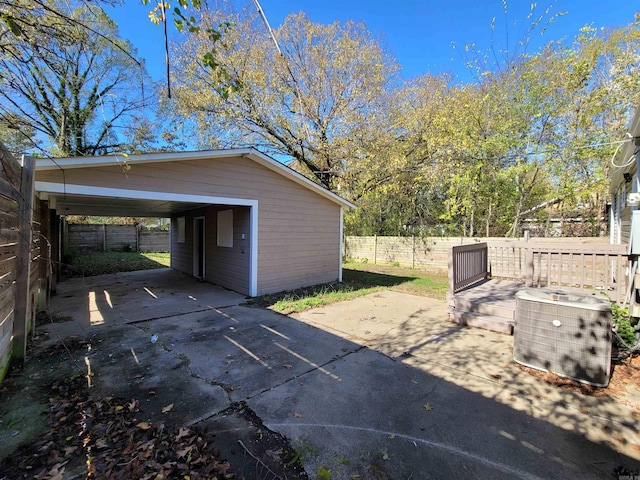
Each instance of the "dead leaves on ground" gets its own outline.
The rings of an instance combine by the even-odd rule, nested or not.
[[[219,460],[209,442],[196,430],[190,427],[172,428],[163,424],[156,425],[136,418],[140,413],[137,401],[110,397],[97,400],[91,399],[85,389],[73,380],[66,380],[52,387],[54,391],[50,398],[50,418],[52,427],[40,441],[21,448],[0,464],[0,471],[9,478],[33,478],[43,480],[61,479],[71,471],[80,475],[84,470],[84,479],[110,479],[133,478],[148,480],[164,478],[215,479],[232,479],[229,462]],[[172,403],[161,410],[166,414],[174,407]]]

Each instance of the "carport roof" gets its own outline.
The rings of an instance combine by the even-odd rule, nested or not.
[[[173,213],[207,204],[195,198],[190,201],[185,194],[174,198],[170,195],[154,196],[153,193],[135,192],[123,193],[119,198],[108,195],[101,195],[100,189],[92,188],[74,190],[70,187],[63,190],[45,182],[36,182],[36,191],[41,194],[41,198],[55,200],[57,210],[63,214],[131,216],[149,216],[158,217],[169,216]],[[294,170],[253,148],[242,149],[214,150],[164,153],[153,153],[127,156],[115,155],[88,157],[67,157],[51,159],[36,159],[36,171],[59,170],[111,166],[115,164],[136,164],[170,162],[186,160],[228,158],[236,157],[249,159],[267,168],[345,208],[357,208],[354,204],[348,201],[310,180]],[[213,203],[236,205],[236,202],[209,201]]]

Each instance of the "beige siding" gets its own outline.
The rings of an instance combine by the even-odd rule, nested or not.
[[[304,187],[246,158],[227,159],[182,161],[148,164],[134,164],[125,175],[120,166],[73,169],[67,170],[63,181],[61,171],[39,171],[36,180],[111,188],[132,189],[258,200],[258,294],[268,293],[338,280],[340,242],[339,235],[340,206]],[[248,282],[248,268],[250,241],[249,232],[249,208],[245,208],[246,215],[234,215],[234,235],[236,234],[235,221],[247,222],[237,226],[238,230],[246,228],[246,240],[245,254],[238,254],[234,242],[233,257],[216,250],[207,250],[206,277],[219,279],[223,273],[234,283],[238,278]],[[192,275],[193,253],[192,216],[197,213],[190,210],[186,223],[186,238],[184,244],[177,244],[172,225],[172,267]],[[215,209],[211,209],[211,216],[207,210],[205,224],[207,244],[215,246]],[[246,288],[235,283],[233,289],[245,293]],[[246,274],[241,262],[247,262]]]
[[[205,233],[207,247],[205,257],[205,271],[207,280],[244,294],[249,294],[250,233],[250,209],[246,207],[233,207],[233,247],[217,247],[217,211],[229,207],[212,207],[206,209],[205,224]],[[246,236],[242,240],[242,234]]]

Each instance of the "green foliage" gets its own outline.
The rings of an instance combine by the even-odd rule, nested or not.
[[[170,266],[170,257],[168,253],[144,253],[122,252],[112,252],[77,254],[63,259],[63,273],[71,277],[92,276],[98,275],[149,269],[162,268]]]
[[[627,308],[623,308],[613,301],[611,304],[612,312],[612,326],[615,333],[613,341],[617,348],[624,351],[631,351],[636,342],[636,332],[635,328],[638,323],[638,319],[631,317]]]
[[[343,275],[343,282],[338,284],[327,284],[303,288],[291,291],[257,297],[249,302],[262,307],[270,307],[281,313],[288,314],[355,298],[386,289],[391,289],[412,294],[444,299],[448,288],[448,282],[446,272],[438,273],[378,265],[367,265],[359,263],[344,264]]]
[[[84,6],[71,9],[69,5],[18,1],[8,10],[14,20],[23,22],[23,33],[17,36],[9,35],[10,42],[2,44],[6,36],[0,35],[0,52],[4,49],[9,54],[0,56],[0,124],[21,133],[24,141],[34,142],[39,154],[65,156],[93,155],[119,151],[122,142],[116,131],[144,106],[145,100],[140,82],[149,81],[141,62],[135,59],[134,50],[130,43],[119,38],[117,26],[99,6]],[[14,134],[8,141],[17,142]],[[24,150],[24,144],[17,147]]]
[[[320,480],[331,480],[332,476],[330,470],[328,470],[324,467],[320,466],[317,472],[317,478]]]
[[[385,114],[385,94],[398,68],[362,24],[351,22],[324,25],[313,22],[302,13],[289,15],[275,33],[282,56],[277,50],[269,33],[263,26],[257,13],[234,14],[226,12],[203,12],[201,23],[220,31],[224,20],[233,26],[224,30],[222,38],[211,47],[210,33],[203,30],[189,37],[177,56],[177,65],[182,74],[174,86],[175,110],[186,118],[195,118],[205,145],[215,144],[220,138],[210,139],[211,132],[223,132],[224,145],[235,146],[251,144],[259,145],[272,154],[284,155],[293,160],[293,166],[330,189],[337,189],[346,159],[357,157],[362,137],[371,137],[372,129]]]

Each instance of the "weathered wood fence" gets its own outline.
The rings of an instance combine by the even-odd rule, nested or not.
[[[142,252],[169,252],[169,231],[140,228],[135,225],[93,224],[66,224],[63,228],[65,240],[65,253],[72,251],[84,253],[91,252],[121,251]]]
[[[36,310],[45,303],[51,277],[51,252],[47,239],[49,225],[48,207],[34,198],[34,177],[35,163],[33,158],[25,157],[23,166],[0,143],[0,381],[4,378],[12,358],[19,364],[23,362],[26,355],[27,336],[34,327]]]
[[[498,244],[503,245],[520,245],[524,243],[524,239],[464,237],[403,237],[369,236],[346,236],[344,242],[344,257],[359,261],[365,260],[369,263],[380,264],[394,264],[414,268],[437,268],[446,269],[448,265],[449,251],[451,247],[466,244],[476,244],[485,242],[490,245]],[[539,245],[549,245],[568,242],[573,245],[608,245],[608,238],[596,237],[594,238],[531,238],[528,243]],[[500,251],[503,261],[507,260],[508,250]],[[509,261],[515,262],[515,258]]]
[[[519,281],[530,287],[566,288],[587,293],[602,292],[611,299],[620,303],[624,301],[627,291],[628,245],[620,245],[577,243],[568,238],[562,243],[555,239],[556,243],[542,243],[535,241],[515,243],[498,242],[470,244],[451,247],[449,254],[449,296],[477,282],[490,277]]]

